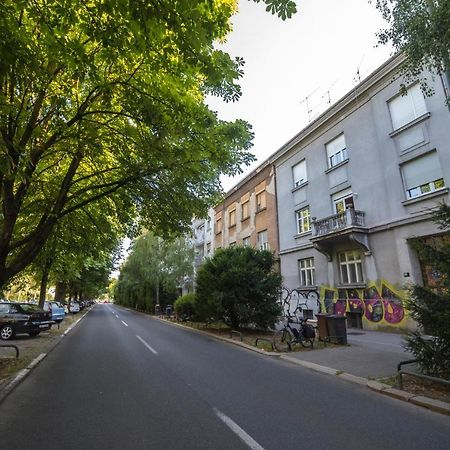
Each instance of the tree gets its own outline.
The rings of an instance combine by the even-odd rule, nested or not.
[[[273,254],[269,251],[262,251],[249,247],[235,246],[217,250],[212,257],[207,259],[198,271],[196,282],[197,286],[197,313],[205,319],[210,317],[216,320],[222,320],[235,329],[246,324],[254,324],[262,328],[272,327],[281,313],[281,309],[277,301],[279,291],[281,287],[281,277],[279,273],[273,270],[275,262]]]
[[[214,48],[214,42],[224,39],[230,30],[230,18],[236,11],[236,0],[202,0],[116,1],[3,0],[0,6],[0,288],[35,259],[59,221],[101,198],[120,199],[120,203],[137,211],[147,227],[163,233],[183,229],[194,214],[201,217],[220,194],[220,174],[238,174],[241,165],[253,161],[249,149],[252,136],[249,125],[243,121],[223,122],[203,103],[207,94],[217,95],[228,101],[237,100],[241,94],[237,81],[242,74],[243,61]],[[269,10],[283,18],[290,17],[296,10],[292,0],[264,0]]]
[[[381,31],[378,36],[381,44],[391,42],[397,51],[405,53],[407,58],[403,66],[403,70],[407,80],[414,80],[421,77],[422,70],[427,69],[434,74],[445,74],[447,81],[447,87],[450,88],[450,0],[376,0],[376,5],[390,26],[386,29]],[[424,92],[430,96],[433,92],[426,82],[426,79],[422,78],[421,82]]]
[[[107,286],[109,275],[112,269],[121,237],[129,228],[131,224],[131,217],[127,216],[122,209],[118,208],[104,197],[95,204],[90,204],[64,218],[56,225],[41,251],[36,258],[25,271],[31,273],[41,283],[39,302],[41,307],[47,297],[47,286],[49,282],[60,288],[64,285],[64,289],[58,289],[58,300],[63,301],[67,290],[70,297],[76,299],[84,295],[93,296]]]
[[[414,286],[411,297],[407,300],[406,304],[411,316],[421,326],[421,330],[411,333],[407,338],[406,346],[415,356],[422,371],[428,374],[444,378],[450,379],[450,205],[442,204],[433,216],[435,221],[440,224],[440,228],[447,231],[443,237],[431,243],[426,243],[419,239],[414,241],[414,246],[418,253],[421,260],[433,268],[434,273],[440,273],[439,285],[432,287]],[[422,335],[423,331],[432,337],[431,339]]]
[[[133,243],[131,253],[121,268],[119,277],[115,287],[115,300],[121,304],[133,307],[137,306],[142,310],[153,311],[156,304],[164,304],[171,303],[178,297],[177,290],[186,276],[192,276],[193,270],[192,262],[194,257],[194,250],[187,242],[185,238],[178,238],[171,240],[164,240],[147,231]]]

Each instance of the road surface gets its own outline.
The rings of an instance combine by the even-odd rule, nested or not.
[[[9,450],[20,449],[196,449],[250,449],[431,449],[450,449],[450,421],[448,417],[374,393],[365,388],[325,375],[204,336],[113,305],[97,305],[5,400],[0,406],[0,448]]]

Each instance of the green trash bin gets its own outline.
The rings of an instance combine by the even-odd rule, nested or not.
[[[330,341],[345,345],[347,345],[347,337],[346,316],[340,315],[327,315],[326,317],[328,329],[329,337]]]

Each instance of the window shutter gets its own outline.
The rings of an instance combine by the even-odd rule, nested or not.
[[[306,166],[306,161],[304,160],[297,164],[297,165],[293,166],[293,173],[294,187],[296,187],[307,181]]]
[[[394,131],[395,130],[410,122],[416,118],[426,113],[427,111],[424,97],[421,91],[419,84],[416,84],[407,90],[407,95],[403,96],[399,95],[390,101],[389,106],[393,127]]]
[[[414,188],[438,179],[442,178],[442,173],[437,153],[433,152],[404,164],[403,163],[402,170],[403,172],[406,190]]]

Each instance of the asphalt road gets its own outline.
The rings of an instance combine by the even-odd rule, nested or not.
[[[112,305],[97,305],[6,399],[0,406],[0,449],[24,449],[255,449],[450,449],[450,421],[448,417],[371,392],[367,388],[352,384],[206,337]]]

